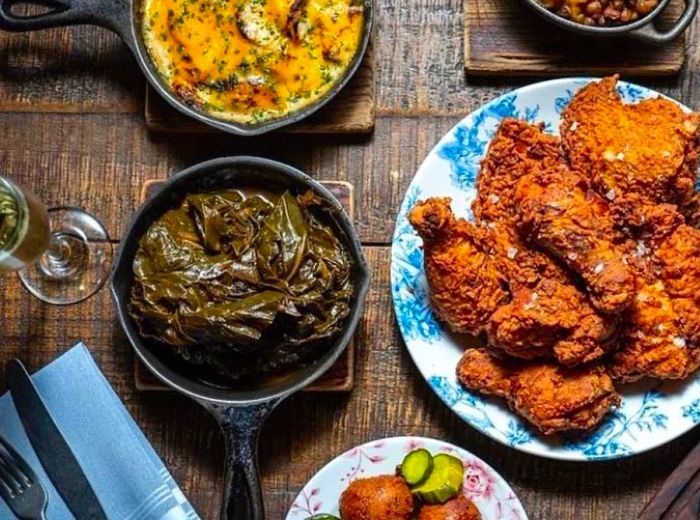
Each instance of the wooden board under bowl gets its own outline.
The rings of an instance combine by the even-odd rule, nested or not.
[[[677,74],[683,66],[685,55],[685,35],[664,46],[656,47],[628,37],[608,38],[592,38],[567,31],[542,18],[528,7],[523,0],[463,0],[465,17],[464,24],[465,66],[468,75],[528,75],[545,76],[590,75],[602,76],[618,73],[624,76],[656,76]],[[665,12],[660,15],[658,28],[668,27],[683,11],[683,0],[672,0]]]
[[[354,363],[355,353],[354,340],[352,338],[347,347],[333,366],[314,383],[303,389],[308,392],[350,392],[354,385]],[[352,221],[354,217],[353,187],[350,183],[342,181],[319,181],[335,196],[345,209]],[[169,387],[160,382],[137,358],[135,362],[135,385],[138,390],[145,391],[170,391]],[[149,180],[144,183],[141,196],[143,201],[157,191],[164,184],[165,180]]]
[[[374,46],[370,43],[363,60],[350,82],[326,105],[310,116],[299,123],[284,127],[278,131],[283,132],[309,134],[361,134],[373,132],[376,117],[375,60]],[[154,132],[171,133],[203,133],[219,131],[181,113],[172,107],[151,87],[147,86],[146,92],[145,113],[146,126]]]

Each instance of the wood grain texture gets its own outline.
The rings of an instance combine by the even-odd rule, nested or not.
[[[354,376],[355,342],[352,338],[346,348],[332,367],[315,382],[305,387],[303,391],[312,392],[350,392],[354,385]],[[333,194],[343,207],[352,221],[354,218],[353,187],[350,183],[343,181],[320,181],[324,186]],[[144,366],[137,358],[134,367],[134,379],[136,388],[142,391],[171,391],[169,387],[165,385]],[[164,185],[164,180],[150,179],[145,181],[142,187],[140,201],[144,201],[158,191]]]
[[[675,74],[682,68],[685,55],[685,35],[665,46],[657,47],[642,43],[629,37],[612,39],[591,38],[565,31],[530,11],[522,0],[464,0],[465,21],[464,26],[465,66],[467,73],[477,75],[557,75],[568,74],[607,75],[617,72],[630,76],[647,76]],[[667,26],[683,12],[683,0],[673,0],[658,21],[660,27]]]
[[[356,222],[372,272],[372,285],[356,340],[355,388],[351,394],[299,393],[274,411],[261,438],[261,467],[268,519],[281,520],[302,485],[333,456],[359,443],[390,435],[420,434],[452,441],[490,462],[512,485],[533,520],[632,520],[700,437],[697,430],[674,442],[633,459],[607,463],[566,463],[530,457],[491,441],[460,421],[431,391],[408,356],[395,325],[389,283],[390,240],[399,204],[418,166],[440,137],[465,115],[489,100],[533,80],[513,77],[479,78],[465,76],[463,54],[463,0],[377,0],[376,77],[378,116],[373,136],[275,134],[249,140],[219,134],[170,136],[149,134],[143,122],[143,80],[126,48],[109,31],[88,27],[50,30],[32,34],[0,34],[0,171],[37,192],[48,204],[76,204],[99,216],[117,242],[140,201],[140,189],[146,179],[164,178],[196,162],[222,155],[256,154],[288,162],[319,179],[349,181],[355,188]],[[83,304],[67,308],[48,307],[26,293],[12,274],[0,274],[0,393],[5,387],[2,373],[7,359],[19,357],[35,370],[82,338],[133,416],[204,519],[217,519],[222,481],[223,444],[215,421],[193,403],[169,392],[138,392],[133,381],[134,355],[116,324],[109,294],[104,290]],[[644,79],[642,83],[700,109],[700,51],[697,46],[699,20],[689,32],[686,65],[677,77]]]
[[[358,134],[369,133],[374,129],[376,114],[375,65],[374,46],[370,45],[360,66],[351,80],[338,95],[319,111],[303,121],[279,130],[285,133],[316,134]],[[155,132],[172,133],[218,133],[219,131],[195,120],[179,112],[168,104],[160,95],[148,85],[146,89],[145,112],[146,127]]]

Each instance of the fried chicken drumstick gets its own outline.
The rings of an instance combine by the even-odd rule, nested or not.
[[[409,220],[423,240],[425,270],[430,290],[430,300],[437,315],[452,331],[479,335],[494,311],[508,300],[508,294],[504,286],[503,279],[493,259],[492,248],[486,231],[471,224],[465,220],[456,218],[451,210],[449,198],[432,198],[418,203],[409,214]]]
[[[590,365],[574,369],[567,369],[551,363],[538,362],[524,364],[498,360],[483,349],[467,349],[457,366],[457,378],[468,389],[505,398],[511,408],[524,417],[546,435],[569,430],[586,430],[598,424],[609,411],[621,402],[610,378],[602,366]]]

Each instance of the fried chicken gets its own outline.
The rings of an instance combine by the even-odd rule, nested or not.
[[[343,520],[408,520],[413,517],[414,508],[414,501],[409,487],[401,477],[389,475],[382,475],[374,477],[354,480],[343,492],[340,499],[340,515]]]
[[[700,366],[700,231],[685,224],[683,217],[673,205],[650,205],[633,198],[627,209],[629,215],[623,219],[632,226],[635,240],[630,242],[628,257],[637,274],[637,296],[627,316],[621,336],[621,348],[611,359],[610,368],[613,378],[626,382],[648,377],[663,379],[684,379]]]
[[[420,510],[416,520],[481,520],[482,516],[473,502],[463,495],[459,495],[443,504],[431,505],[423,505]]]
[[[563,364],[572,365],[598,358],[607,351],[614,333],[615,319],[598,316],[585,295],[575,285],[572,276],[554,259],[545,252],[522,241],[516,227],[519,217],[516,189],[520,180],[545,167],[565,167],[558,138],[543,133],[542,127],[512,119],[505,119],[490,144],[478,178],[478,194],[472,207],[478,222],[492,232],[498,264],[506,277],[513,296],[513,302],[502,307],[493,315],[488,331],[489,342],[495,350],[512,356],[527,359],[556,356]]]
[[[594,306],[604,313],[619,313],[631,303],[634,289],[634,279],[631,270],[623,261],[621,252],[615,243],[621,240],[615,231],[607,202],[590,190],[585,180],[562,164],[542,165],[520,179],[517,185],[514,200],[518,210],[517,227],[524,236],[552,253],[584,280]]]
[[[558,362],[566,366],[573,366],[598,359],[605,355],[615,344],[618,321],[614,317],[600,315],[590,306],[586,297],[574,286],[545,279],[535,289],[521,288],[514,295],[511,303],[501,307],[493,314],[487,328],[487,333],[490,348],[514,357],[525,359],[548,358],[554,357]]]
[[[655,203],[671,203],[684,207],[694,194],[694,187],[697,176],[698,154],[698,128],[700,124],[700,114],[684,112],[676,103],[659,97],[632,104],[623,103],[616,90],[617,75],[590,84],[579,91],[564,111],[560,129],[564,149],[572,167],[592,181],[594,188],[607,199],[613,201],[622,194],[640,194]]]
[[[483,349],[467,349],[457,366],[457,378],[467,389],[506,398],[510,407],[525,418],[546,435],[569,430],[587,430],[598,424],[609,411],[621,402],[610,377],[602,366],[590,365],[573,369],[567,369],[551,363],[542,362],[530,363],[516,363],[496,359]]]
[[[425,270],[430,290],[430,299],[437,316],[455,332],[477,335],[481,333],[492,313],[500,306],[508,301],[509,295],[504,286],[504,281],[493,258],[492,247],[486,230],[475,226],[463,219],[456,218],[451,210],[449,198],[432,198],[418,203],[409,214],[409,220],[423,240]]]
[[[514,119],[504,119],[490,144],[477,179],[477,195],[472,206],[476,221],[493,232],[501,267],[513,289],[523,286],[536,286],[542,278],[568,281],[567,273],[544,252],[530,248],[522,241],[516,230],[517,210],[515,192],[518,180],[543,164],[560,164],[563,160],[559,140],[554,136],[545,134],[541,126]]]

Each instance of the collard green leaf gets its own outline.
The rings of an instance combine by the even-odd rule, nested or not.
[[[277,196],[245,195],[237,190],[188,195],[180,207],[170,211],[152,225],[142,238],[134,262],[135,281],[130,304],[130,313],[137,322],[143,335],[176,348],[178,354],[192,363],[206,366],[235,379],[277,370],[302,361],[326,346],[341,329],[348,314],[353,293],[351,278],[351,260],[344,246],[323,219],[325,209],[322,202],[311,192],[296,197],[287,192]]]

